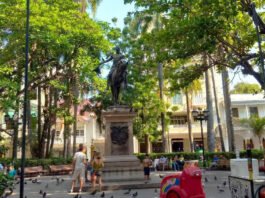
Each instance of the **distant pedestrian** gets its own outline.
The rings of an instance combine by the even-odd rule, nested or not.
[[[12,177],[10,178],[15,178],[17,173],[17,172],[14,168],[13,166],[10,166],[8,173],[8,176]]]
[[[85,177],[86,161],[86,147],[82,144],[80,144],[79,147],[78,152],[75,153],[73,161],[73,177],[71,191],[69,192],[73,192],[75,185],[77,179],[79,179],[80,187],[79,192],[82,192],[82,190],[84,182]]]
[[[96,153],[96,155],[95,155],[93,160],[91,164],[92,166],[93,171],[92,178],[92,186],[94,193],[96,190],[95,186],[97,179],[98,181],[99,187],[99,191],[101,191],[102,183],[102,170],[104,166],[103,160],[100,154],[101,153]]]
[[[143,161],[144,173],[144,177],[145,181],[151,180],[150,179],[150,167],[152,164],[152,160],[150,159],[148,153],[147,155],[146,153],[145,158]]]

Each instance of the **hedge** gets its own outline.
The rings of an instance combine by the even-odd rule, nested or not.
[[[171,153],[150,153],[149,155],[151,159],[154,159],[159,158],[162,156],[167,157],[165,158],[173,159],[176,155],[181,156],[181,155],[183,156],[185,160],[196,160],[201,158],[199,157],[203,154],[202,153],[180,152],[173,153],[175,152]],[[223,156],[224,157],[227,159],[229,159],[236,158],[236,154],[233,152],[205,152],[205,159],[208,160],[212,160],[215,154],[216,155],[219,157]],[[257,150],[253,149],[252,152],[252,157],[260,160],[264,158],[264,155],[262,150]],[[145,153],[139,153],[135,154],[141,161],[144,159],[145,155]],[[240,157],[242,158],[246,158],[246,152],[245,150],[240,152]]]
[[[50,158],[48,159],[26,159],[25,164],[26,167],[38,166],[42,166],[45,168],[43,169],[48,169],[48,166],[51,165],[57,165],[68,164],[72,163],[72,158],[65,159],[63,158]],[[21,160],[19,159],[15,160],[4,158],[0,158],[0,163],[8,165],[12,165],[11,164],[17,169],[19,166],[20,168]]]

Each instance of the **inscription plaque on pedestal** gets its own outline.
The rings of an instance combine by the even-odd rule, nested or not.
[[[111,130],[110,134],[111,138],[111,155],[128,155],[129,153],[129,146],[128,142],[129,136],[129,128],[127,123],[122,123],[116,122],[118,123],[111,123],[110,130]]]

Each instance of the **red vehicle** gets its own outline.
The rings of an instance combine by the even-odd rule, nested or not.
[[[160,198],[207,198],[203,189],[201,180],[202,174],[201,170],[197,167],[193,166],[194,167],[189,167],[184,169],[183,172],[179,172],[175,174],[169,175],[164,178],[163,179],[160,186]]]

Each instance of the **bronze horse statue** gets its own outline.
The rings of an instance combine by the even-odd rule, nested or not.
[[[98,74],[100,74],[100,65],[101,65],[108,62],[112,60],[113,62],[113,64],[107,78],[108,78],[108,82],[107,83],[109,89],[109,87],[111,88],[112,98],[114,105],[118,105],[119,103],[119,96],[122,88],[127,87],[127,71],[128,61],[126,61],[125,56],[121,54],[120,49],[119,47],[115,47],[116,53],[117,54],[112,54],[106,59],[108,60],[103,60],[99,65],[94,71]]]

